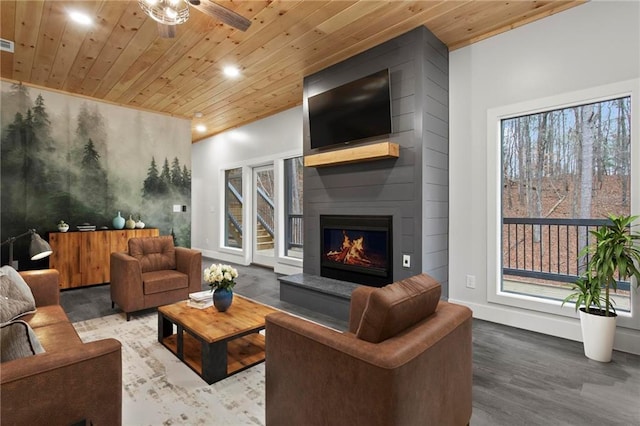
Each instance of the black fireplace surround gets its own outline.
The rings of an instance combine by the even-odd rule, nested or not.
[[[320,215],[321,270],[321,276],[377,287],[381,287],[393,281],[392,221],[392,216],[350,215]]]

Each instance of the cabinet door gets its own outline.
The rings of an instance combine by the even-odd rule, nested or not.
[[[53,232],[49,234],[49,242],[53,251],[49,258],[49,268],[57,269],[60,275],[59,287],[63,289],[82,286],[82,278],[80,262],[81,240],[81,233],[76,232],[64,233],[57,233]]]
[[[83,232],[79,233],[82,237],[82,244],[81,267],[83,285],[101,284],[109,281],[110,249],[109,232],[98,231],[92,232]]]
[[[124,230],[120,230],[108,231],[110,235],[110,252],[128,252],[128,240],[132,235],[128,234],[132,231]]]
[[[136,229],[135,232],[135,237],[141,238],[142,237],[151,237],[158,236],[159,232],[157,228],[148,228],[144,229]]]

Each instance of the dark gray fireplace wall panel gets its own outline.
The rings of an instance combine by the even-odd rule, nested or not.
[[[447,297],[448,171],[448,49],[424,27],[419,27],[403,35],[305,78],[303,107],[304,155],[322,152],[310,148],[306,98],[385,68],[390,69],[391,85],[393,134],[388,138],[380,138],[371,142],[389,140],[400,145],[400,158],[319,168],[304,168],[304,209],[305,219],[304,274],[320,275],[320,239],[319,218],[321,214],[365,215],[393,215],[393,279],[398,280],[423,272],[431,274],[443,284],[443,296]],[[403,268],[402,254],[411,255],[411,268]]]

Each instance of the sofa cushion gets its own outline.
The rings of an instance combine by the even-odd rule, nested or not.
[[[20,319],[30,324],[28,325],[35,330],[41,327],[45,327],[53,324],[62,323],[68,323],[69,320],[61,305],[48,305],[39,307],[36,313],[26,315]]]
[[[77,345],[82,345],[82,341],[76,331],[73,325],[69,322],[61,322],[37,328],[33,328],[33,331],[38,340],[45,351],[50,352],[65,350]]]
[[[166,270],[147,272],[142,274],[143,286],[143,291],[145,295],[159,293],[185,288],[187,288],[189,284],[188,276],[178,271]]]
[[[5,362],[33,355],[44,352],[44,349],[36,337],[33,331],[26,322],[18,320],[0,325],[0,341],[1,357],[0,362]]]
[[[0,270],[0,324],[12,321],[22,316],[36,311],[35,300],[30,288],[16,270],[9,266],[3,266]]]
[[[162,270],[169,270],[176,269],[176,264],[175,249],[172,236],[158,236],[160,237],[137,238],[132,238],[128,241],[129,255],[139,260],[142,272],[148,272]]]
[[[434,279],[424,273],[386,286],[375,290],[370,294],[359,325],[356,334],[359,339],[374,343],[379,343],[418,323],[435,312],[441,293],[441,285]]]

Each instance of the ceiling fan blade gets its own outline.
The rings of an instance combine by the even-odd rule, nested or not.
[[[191,6],[212,17],[221,21],[226,24],[242,31],[246,31],[251,24],[251,21],[239,14],[210,0],[188,0]]]
[[[176,35],[176,26],[174,25],[168,25],[160,23],[157,23],[157,26],[160,37],[167,38],[174,38]]]

